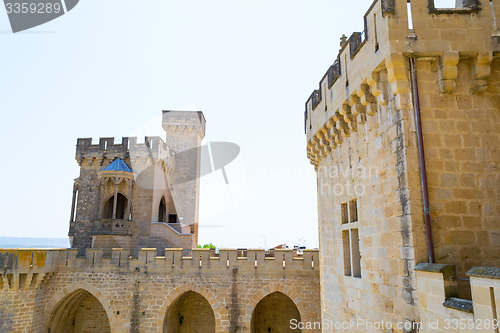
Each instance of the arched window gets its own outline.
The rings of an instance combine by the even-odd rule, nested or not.
[[[117,194],[116,213],[116,219],[125,219],[125,215],[127,204],[127,199],[123,194],[119,193]],[[114,195],[113,195],[105,202],[103,214],[103,218],[106,219],[113,219],[113,215]]]
[[[166,208],[165,197],[162,197],[159,204],[158,217],[158,222],[166,222],[166,216],[167,216],[166,212]]]

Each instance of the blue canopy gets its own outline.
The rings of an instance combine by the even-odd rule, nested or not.
[[[117,171],[132,172],[132,171],[129,167],[122,159],[118,158],[117,158],[109,165],[102,170],[105,171]]]

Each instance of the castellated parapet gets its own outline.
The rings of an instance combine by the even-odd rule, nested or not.
[[[84,163],[91,164],[98,163],[102,166],[109,164],[117,158],[121,158],[122,160],[129,159],[135,164],[136,161],[141,159],[145,161],[150,158],[153,161],[158,161],[163,164],[169,173],[174,169],[175,165],[174,153],[166,143],[159,137],[146,136],[143,143],[137,143],[137,137],[123,137],[120,144],[115,144],[115,138],[111,137],[105,138],[99,138],[99,144],[92,144],[92,138],[80,138],[77,140],[76,159],[79,164]]]
[[[500,185],[500,34],[497,26],[500,21],[500,1],[464,1],[456,8],[437,8],[432,0],[376,0],[364,15],[364,30],[342,39],[340,52],[321,80],[318,87],[306,101],[305,122],[307,156],[317,172],[322,288],[322,318],[337,321],[360,318],[377,322],[418,322],[421,317],[428,318],[419,309],[418,283],[414,268],[418,263],[427,262],[431,248],[438,264],[453,264],[456,268],[455,281],[458,285],[456,297],[471,298],[471,289],[466,273],[474,266],[500,266],[500,231],[498,198]],[[421,175],[426,175],[427,191],[423,188]],[[425,215],[429,216],[430,228],[425,227]],[[444,307],[434,299],[433,307]],[[423,142],[421,155],[418,132]],[[421,161],[427,170],[421,173]],[[416,125],[420,118],[422,131]],[[428,197],[429,207],[423,207]]]
[[[139,249],[137,257],[130,257],[130,249],[113,249],[108,257],[103,249],[87,249],[84,256],[78,256],[78,250],[0,250],[0,329],[4,332],[81,332],[88,328],[93,332],[181,332],[188,327],[203,328],[203,332],[260,332],[269,327],[275,332],[290,326],[290,316],[305,322],[320,322],[319,289],[319,263],[317,250],[305,250],[301,257],[294,256],[293,250],[275,250],[272,257],[263,250],[244,250],[222,249],[216,254],[207,249],[194,249],[190,251],[166,248],[163,256],[157,256],[157,249]],[[321,332],[318,328],[307,332]]]
[[[91,139],[77,139],[76,159],[80,166],[80,176],[75,180],[69,233],[72,249],[49,250],[35,249],[0,249],[0,332],[92,333],[193,332],[213,333],[218,332],[288,332],[292,322],[320,323],[319,268],[318,250],[303,250],[303,254],[292,250],[277,250],[273,251],[232,249],[211,250],[197,249],[198,212],[201,141],[205,132],[205,120],[202,112],[163,111],[163,126],[166,131],[166,142],[157,137],[146,137],[144,144],[138,144],[136,138],[123,138],[121,144],[114,144],[114,138],[102,138],[94,146]],[[319,332],[321,328],[317,327],[304,331]]]

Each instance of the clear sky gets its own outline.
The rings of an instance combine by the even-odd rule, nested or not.
[[[162,0],[82,0],[71,12],[53,21],[23,33],[11,34],[6,11],[0,8],[0,108],[1,112],[0,169],[2,180],[0,195],[0,236],[67,237],[73,179],[78,177],[79,168],[74,158],[76,138],[142,135],[164,135],[161,126],[161,109],[202,110],[207,120],[206,141],[231,141],[241,146],[241,155],[226,168],[230,184],[226,186],[220,171],[201,178],[200,243],[211,242],[221,247],[268,247],[282,243],[293,245],[303,243],[309,247],[318,247],[315,169],[307,161],[303,125],[304,103],[337,56],[340,35],[363,30],[363,15],[371,4],[370,0],[343,1],[331,0],[226,0]]]

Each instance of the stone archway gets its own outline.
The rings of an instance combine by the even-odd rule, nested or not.
[[[302,331],[292,326],[293,320],[297,325],[301,320],[300,313],[296,305],[288,296],[281,292],[277,291],[269,294],[260,300],[252,312],[251,323],[251,333],[259,333],[270,332],[277,333],[300,332]]]
[[[214,312],[209,302],[200,294],[190,290],[177,297],[170,305],[167,310],[164,321],[163,330],[164,333],[215,333],[216,322]]]
[[[121,193],[117,193],[116,208],[116,219],[128,219],[128,216],[124,216],[126,215],[127,203],[128,200],[126,196]],[[113,217],[114,195],[112,195],[106,200],[105,201],[103,211],[103,218],[106,219],[112,219]]]
[[[109,333],[112,329],[108,318],[108,314],[101,302],[90,292],[84,289],[76,289],[59,300],[50,313],[46,329],[46,333],[85,333],[89,332],[96,333]]]

